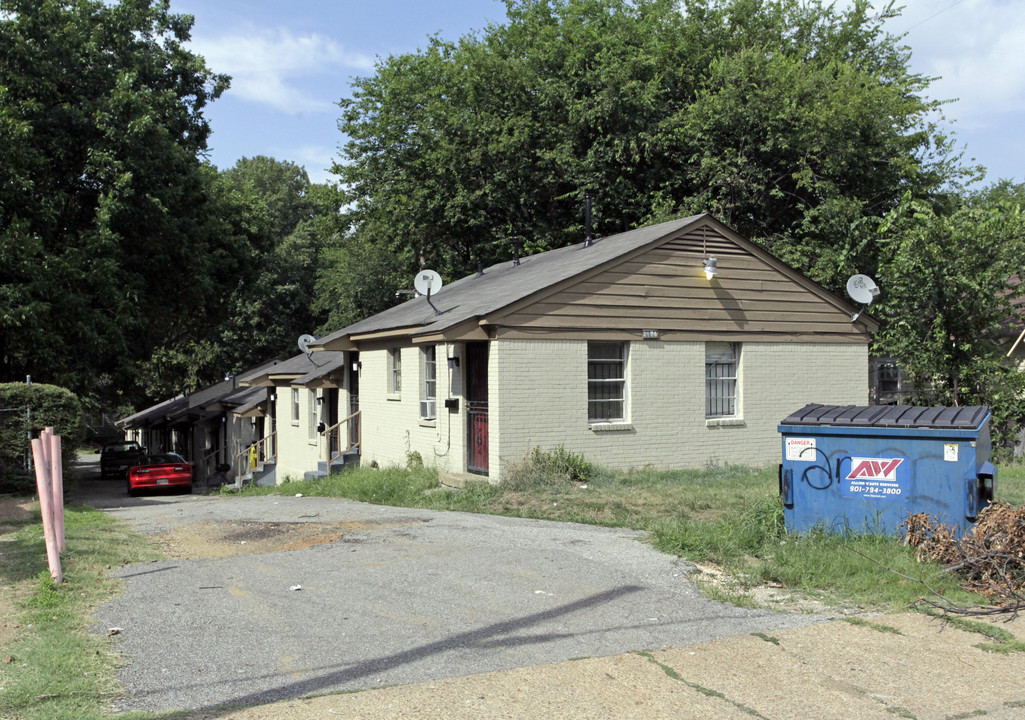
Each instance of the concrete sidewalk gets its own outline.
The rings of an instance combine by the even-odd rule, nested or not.
[[[771,720],[843,718],[847,720],[908,718],[939,720],[984,716],[987,720],[1025,718],[1025,653],[993,653],[977,647],[990,639],[916,613],[900,613],[871,618],[871,627],[842,621],[778,631],[768,635],[749,635],[650,653],[630,653],[340,695],[333,695],[236,710],[208,711],[187,715],[188,720],[308,720],[338,717],[357,719],[428,718],[462,719],[539,718],[578,720],[592,718],[655,719],[764,718]],[[1000,617],[987,621],[1025,641],[1025,619],[1007,623]]]

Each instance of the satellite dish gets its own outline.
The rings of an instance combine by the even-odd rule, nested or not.
[[[431,300],[431,296],[437,294],[443,286],[443,282],[441,276],[436,272],[432,270],[422,270],[416,276],[414,280],[414,289],[421,295],[426,295],[428,304],[432,307],[436,315],[440,315],[441,313]]]
[[[846,287],[847,293],[855,302],[867,305],[871,304],[875,298],[880,292],[879,288],[871,278],[862,274],[857,274],[848,279]]]
[[[852,314],[852,323],[858,318],[865,308],[869,306],[880,293],[880,290],[874,281],[868,276],[861,274],[856,274],[849,278],[846,285],[847,294],[853,301],[862,305],[861,309]]]
[[[440,275],[436,272],[432,270],[422,270],[416,276],[414,280],[414,287],[419,294],[428,296],[435,295],[439,292],[443,285],[443,281]]]
[[[317,340],[315,336],[308,334],[303,334],[298,339],[298,346],[300,350],[308,355],[310,354],[309,346]]]

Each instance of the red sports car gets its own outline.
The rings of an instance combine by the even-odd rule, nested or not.
[[[191,492],[192,487],[193,473],[190,464],[174,452],[145,456],[139,464],[129,468],[127,475],[127,491],[129,495],[134,496],[141,490],[172,489],[187,493]]]

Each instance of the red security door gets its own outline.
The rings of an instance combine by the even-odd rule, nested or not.
[[[466,368],[468,439],[467,470],[471,473],[487,476],[489,472],[488,455],[488,350],[489,344],[485,342],[472,342],[466,344]]]

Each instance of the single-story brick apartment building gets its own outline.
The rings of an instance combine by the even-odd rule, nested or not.
[[[358,409],[361,462],[405,465],[414,454],[443,472],[501,479],[509,466],[535,449],[560,447],[612,468],[685,468],[720,463],[767,464],[779,461],[778,421],[806,403],[865,404],[868,400],[868,345],[878,323],[865,313],[852,322],[853,304],[829,292],[705,213],[502,263],[451,283],[429,298],[418,297],[323,337],[312,346],[313,354],[329,353],[338,370],[328,402],[337,404],[336,417]],[[288,380],[289,387],[305,387],[297,376]],[[281,463],[288,447],[280,443]]]

